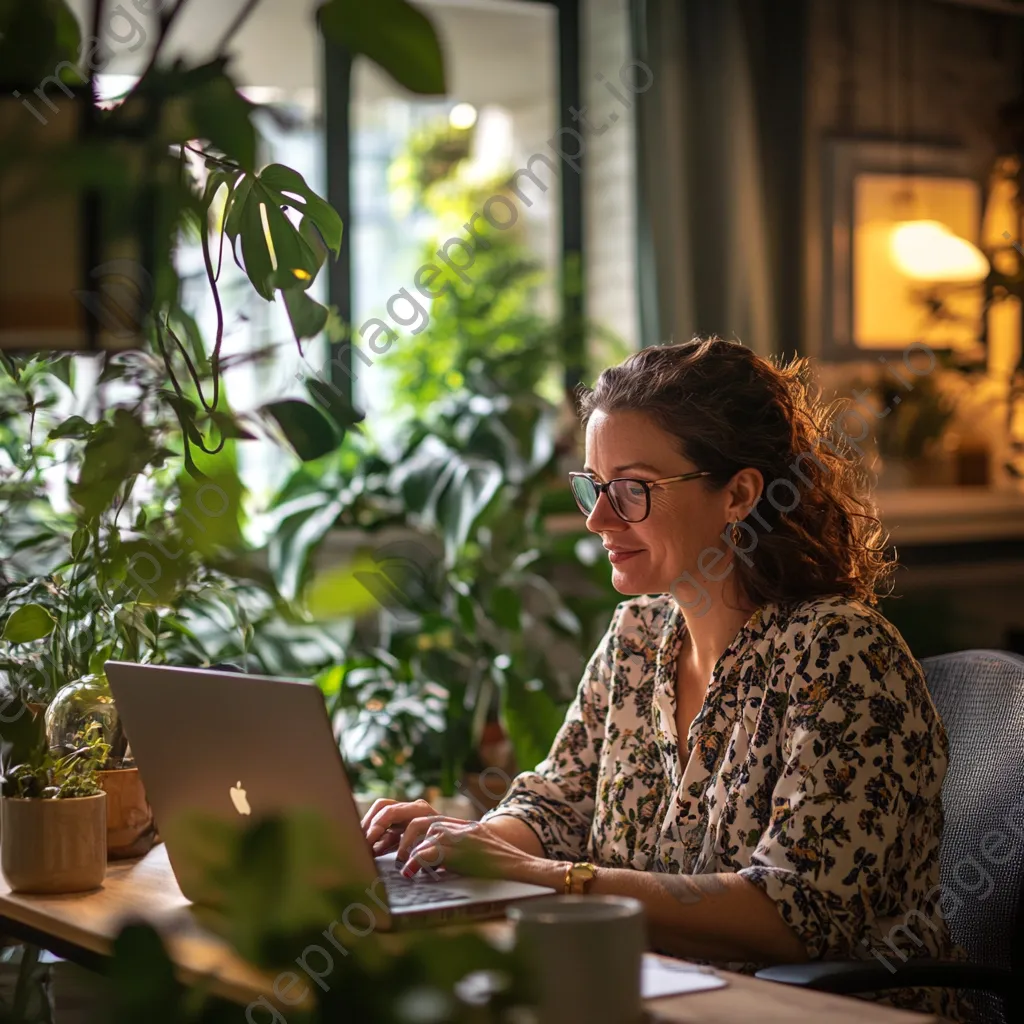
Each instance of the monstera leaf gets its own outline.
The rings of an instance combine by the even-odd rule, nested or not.
[[[340,251],[343,227],[340,217],[329,205],[312,191],[299,173],[280,164],[270,164],[258,174],[232,175],[224,171],[216,171],[211,175],[207,189],[208,202],[223,186],[228,189],[224,218],[224,232],[231,244],[236,261],[260,295],[269,301],[280,290],[297,341],[318,335],[327,322],[328,309],[307,294],[329,252],[336,258]],[[299,214],[298,226],[285,214],[290,208]]]
[[[418,514],[427,529],[439,525],[444,535],[447,559],[450,563],[472,534],[481,515],[501,488],[504,478],[502,468],[492,461],[467,455],[447,445],[435,435],[427,435],[409,456],[391,473],[390,488],[401,494],[406,506]]]

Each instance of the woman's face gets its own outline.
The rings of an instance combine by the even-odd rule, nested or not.
[[[723,554],[712,570],[720,579],[732,554],[721,535],[735,516],[736,496],[731,487],[718,491],[708,488],[705,477],[651,488],[649,516],[640,523],[627,523],[614,512],[605,492],[587,519],[587,528],[601,537],[612,567],[612,584],[619,592],[629,595],[673,592],[672,583],[688,571],[694,580],[702,580],[697,561],[705,550],[718,548]],[[585,470],[602,483],[621,476],[650,481],[694,472],[699,468],[679,452],[678,441],[642,413],[626,411],[594,412],[587,425]],[[713,549],[701,562],[705,567],[714,559]]]

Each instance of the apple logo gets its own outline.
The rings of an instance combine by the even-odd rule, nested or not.
[[[245,789],[241,787],[241,782],[237,781],[236,786],[230,788],[229,792],[231,800],[237,812],[243,815],[251,815],[251,808],[248,802]]]

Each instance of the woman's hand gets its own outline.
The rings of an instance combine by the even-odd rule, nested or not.
[[[419,818],[408,826],[398,845],[397,860],[405,863],[402,873],[411,878],[418,870],[432,872],[442,867],[464,874],[549,885],[560,885],[566,866],[527,853],[501,836],[490,823],[439,818]]]
[[[403,802],[383,798],[375,801],[362,820],[362,827],[367,840],[371,845],[375,856],[381,856],[398,848],[405,833],[414,822],[421,822],[415,834],[420,836],[431,822],[465,823],[463,819],[440,815],[426,800]]]
[[[411,877],[417,870],[435,871],[441,866],[470,875],[488,875],[518,881],[560,886],[565,866],[527,853],[502,837],[493,825],[438,814],[426,801],[401,802],[379,798],[361,820],[364,833],[376,857],[397,849],[396,860],[405,864],[404,873]]]

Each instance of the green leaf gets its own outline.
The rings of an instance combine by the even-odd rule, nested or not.
[[[15,766],[21,764],[38,764],[46,751],[47,743],[44,716],[33,712],[24,702],[19,695],[7,687],[0,687],[0,763],[5,766]]]
[[[506,586],[496,587],[491,596],[491,616],[497,624],[506,629],[517,631],[521,628],[520,618],[521,610],[521,599],[519,594],[511,588]]]
[[[305,461],[312,461],[334,450],[337,446],[338,440],[330,421],[312,405],[298,400],[289,399],[267,404],[260,409],[275,420],[299,458]]]
[[[435,29],[427,17],[404,0],[375,0],[371,5],[362,0],[328,0],[318,12],[321,30],[328,41],[356,53],[362,53],[386,70],[399,83],[416,94],[439,95],[446,92],[444,68],[440,45]]]
[[[64,61],[77,65],[81,39],[80,27],[77,20],[64,0],[34,0],[28,3],[23,0],[4,0],[0,5],[0,66],[3,70],[5,80],[12,83],[36,83],[57,72],[57,66]],[[81,88],[83,84],[82,76],[74,75],[68,84]]]
[[[476,611],[478,606],[471,596],[464,594],[457,595],[457,605],[459,620],[465,632],[471,636],[476,635],[477,629]]]
[[[256,158],[256,132],[251,120],[254,106],[241,95],[226,70],[228,58],[220,56],[204,64],[188,67],[179,62],[153,66],[135,87],[126,102],[111,113],[112,124],[127,127],[133,118],[145,117],[152,122],[151,108],[159,112],[159,122],[146,126],[151,135],[167,146],[199,140],[218,150],[245,170],[253,171]],[[148,100],[152,108],[144,106]]]
[[[90,535],[88,530],[84,528],[79,528],[74,531],[71,541],[71,551],[72,559],[77,561],[81,556],[88,546]]]
[[[323,330],[328,318],[328,308],[310,298],[303,288],[296,287],[281,290],[296,341],[315,337]]]
[[[190,97],[190,112],[197,136],[208,141],[247,171],[253,171],[256,159],[256,132],[251,120],[253,105],[238,92],[233,82],[225,73],[198,90]]]
[[[0,350],[0,365],[11,380],[17,383],[20,379],[21,375],[21,370],[16,360],[11,358],[9,354]]]
[[[88,666],[89,672],[96,675],[105,675],[105,662],[110,659],[113,651],[113,641],[96,648],[89,654]]]
[[[433,524],[433,509],[432,496],[436,500],[437,489],[446,486],[454,467],[453,456],[458,457],[455,452],[434,435],[427,435],[406,458],[396,465],[390,476],[388,486],[389,490],[400,493],[405,504],[411,512],[421,513],[429,526]]]
[[[191,351],[191,358],[199,373],[206,375],[209,371],[209,362],[204,342],[198,324],[193,316],[175,305],[169,312],[170,325],[180,339],[188,344]],[[215,174],[210,174],[210,181],[214,178]],[[221,184],[226,177],[222,175]]]
[[[99,424],[85,448],[85,455],[78,480],[69,485],[69,495],[88,520],[93,520],[111,505],[115,496],[126,480],[142,472],[158,454],[138,417],[121,408],[114,411],[113,423]]]
[[[320,491],[307,496],[295,513],[286,517],[274,532],[268,545],[268,563],[280,593],[287,601],[295,600],[305,579],[311,554],[336,521],[346,505],[340,496]]]
[[[49,435],[50,440],[71,438],[80,439],[89,438],[95,427],[81,416],[73,415],[53,429]]]
[[[107,971],[110,982],[110,996],[112,1003],[108,1012],[112,1024],[127,1024],[145,1020],[153,1024],[170,1024],[183,1019],[183,990],[175,975],[175,969],[158,933],[148,924],[134,923],[124,926],[113,943],[113,955]]]
[[[0,638],[12,644],[25,643],[41,639],[49,635],[55,627],[55,621],[47,609],[37,604],[27,604],[17,609],[8,617]]]
[[[230,200],[224,225],[225,234],[231,241],[236,260],[260,295],[270,300],[276,288],[307,290],[318,274],[328,251],[337,256],[340,251],[342,228],[340,217],[327,203],[313,192],[300,174],[281,165],[271,164],[255,176],[247,175],[236,186]],[[298,228],[283,211],[291,207],[302,214]]]
[[[238,237],[242,229],[245,210],[252,192],[253,180],[252,175],[245,175],[237,184],[230,198],[224,222],[224,232],[232,242]]]
[[[73,383],[75,363],[70,355],[65,355],[48,360],[47,367],[48,372],[63,383],[69,388],[73,390],[74,385]]]
[[[268,301],[273,298],[273,288],[271,282],[274,267],[266,237],[261,210],[262,205],[254,187],[251,196],[245,204],[242,213],[242,225],[240,237],[242,256],[247,276],[259,295]]]
[[[322,620],[359,616],[377,607],[376,597],[363,583],[362,578],[375,567],[374,562],[366,555],[349,565],[340,566],[316,573],[306,595],[307,608],[314,617]]]
[[[122,553],[126,560],[126,573],[124,583],[136,602],[146,605],[167,605],[172,603],[177,595],[181,584],[188,576],[187,560],[182,557],[184,547],[176,541],[173,549],[169,544],[152,542],[149,538],[125,542],[122,546]],[[133,626],[145,635],[144,624],[139,620],[133,620]]]
[[[300,222],[299,229],[300,234],[313,251],[322,266],[329,250],[323,235],[320,230],[309,216],[303,216]],[[342,221],[328,205],[329,212],[337,217],[338,235],[336,239],[340,248]]]
[[[82,43],[81,29],[75,15],[64,0],[46,0],[43,6],[49,7],[55,19],[56,29],[56,51],[59,58],[71,61],[73,65],[77,63]]]
[[[342,437],[350,427],[363,421],[365,415],[354,408],[348,397],[342,390],[331,383],[316,377],[308,377],[305,382],[308,390],[315,401],[328,413]]]
[[[444,532],[449,559],[463,546],[475,530],[477,520],[502,485],[503,475],[500,468],[491,462],[461,460],[456,463],[449,483],[437,500],[436,517]]]
[[[515,751],[517,764],[520,770],[531,770],[545,758],[564,719],[564,711],[534,680],[528,685],[513,673],[508,673],[501,688],[501,710],[503,724]]]
[[[324,923],[336,919],[357,896],[348,890],[343,895],[329,891],[336,879],[358,877],[325,821],[312,811],[297,810],[284,817],[261,816],[242,832],[228,823],[206,815],[181,814],[161,827],[196,867],[196,891],[217,895],[229,941],[245,959],[260,966],[277,968],[294,963],[294,958],[317,934],[322,938]],[[372,1019],[358,1014],[353,1019]]]
[[[210,417],[223,437],[234,440],[252,440],[256,439],[255,435],[248,431],[233,414],[216,410],[211,413]]]
[[[420,614],[429,606],[436,605],[439,559],[428,546],[416,540],[409,539],[390,543],[377,548],[371,555],[376,572],[361,570],[354,575],[382,607],[391,608],[399,606]]]
[[[178,477],[178,485],[181,501],[175,516],[176,528],[188,548],[207,556],[240,549],[243,545],[240,521],[244,488],[234,463],[233,453],[223,452],[203,460],[203,478],[198,480],[190,474],[182,472]]]
[[[335,210],[309,187],[302,175],[287,166],[279,164],[270,164],[259,173],[259,182],[281,206],[288,206],[298,210],[304,215],[299,229],[308,244],[315,248],[310,226],[315,226],[324,245],[336,256],[340,253],[343,231],[342,220]]]
[[[181,396],[169,389],[159,389],[158,394],[174,411],[178,419],[183,432],[191,442],[197,445],[202,445],[203,441],[202,433],[196,424],[198,410],[195,404],[191,399]]]

